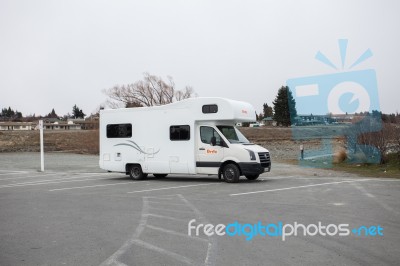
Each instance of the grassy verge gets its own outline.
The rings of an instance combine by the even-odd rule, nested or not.
[[[360,176],[375,177],[383,177],[396,178],[400,178],[400,161],[396,153],[388,155],[388,162],[382,165],[372,164],[350,164],[345,162],[333,164],[333,169],[336,170],[344,171],[360,175]]]
[[[396,154],[392,154],[388,156],[388,162],[382,165],[374,164],[351,164],[345,161],[340,163],[330,163],[326,164],[326,161],[322,160],[309,160],[301,161],[294,159],[289,159],[277,160],[277,162],[291,164],[296,165],[300,165],[303,167],[313,168],[320,169],[325,169],[345,172],[365,177],[377,177],[396,178],[400,178],[400,161]]]

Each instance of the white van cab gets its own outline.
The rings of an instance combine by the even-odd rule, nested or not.
[[[130,175],[132,179],[143,179],[149,174],[159,177],[165,177],[169,174],[214,174],[230,183],[237,182],[242,175],[251,180],[255,180],[262,173],[271,171],[271,163],[269,151],[262,147],[249,142],[243,134],[235,127],[235,123],[252,122],[256,120],[254,108],[248,103],[221,98],[192,98],[161,106],[100,110],[100,158],[99,163],[101,168],[108,171],[125,173]]]

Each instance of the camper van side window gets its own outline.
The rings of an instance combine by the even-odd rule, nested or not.
[[[132,124],[111,124],[107,125],[107,138],[128,138],[132,137]]]
[[[218,111],[218,106],[215,104],[211,105],[203,105],[202,108],[202,112],[205,113],[217,113]]]
[[[222,140],[220,136],[216,130],[214,128],[206,126],[201,126],[200,129],[200,137],[202,142],[206,144],[211,144],[211,140],[214,136],[216,140],[216,142],[219,146],[221,144]]]
[[[180,125],[178,126],[170,126],[170,139],[171,141],[190,140],[190,126],[188,125]]]

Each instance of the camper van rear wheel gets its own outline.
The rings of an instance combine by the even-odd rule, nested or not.
[[[240,175],[240,171],[238,167],[234,164],[230,163],[232,164],[227,164],[223,169],[223,174],[224,180],[228,183],[234,183],[238,182]]]
[[[135,180],[139,180],[144,178],[148,175],[143,173],[140,165],[133,165],[129,166],[129,174],[131,178]]]

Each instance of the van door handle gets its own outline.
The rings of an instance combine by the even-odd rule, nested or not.
[[[199,148],[199,150],[205,150],[205,148],[201,147],[203,148]]]

